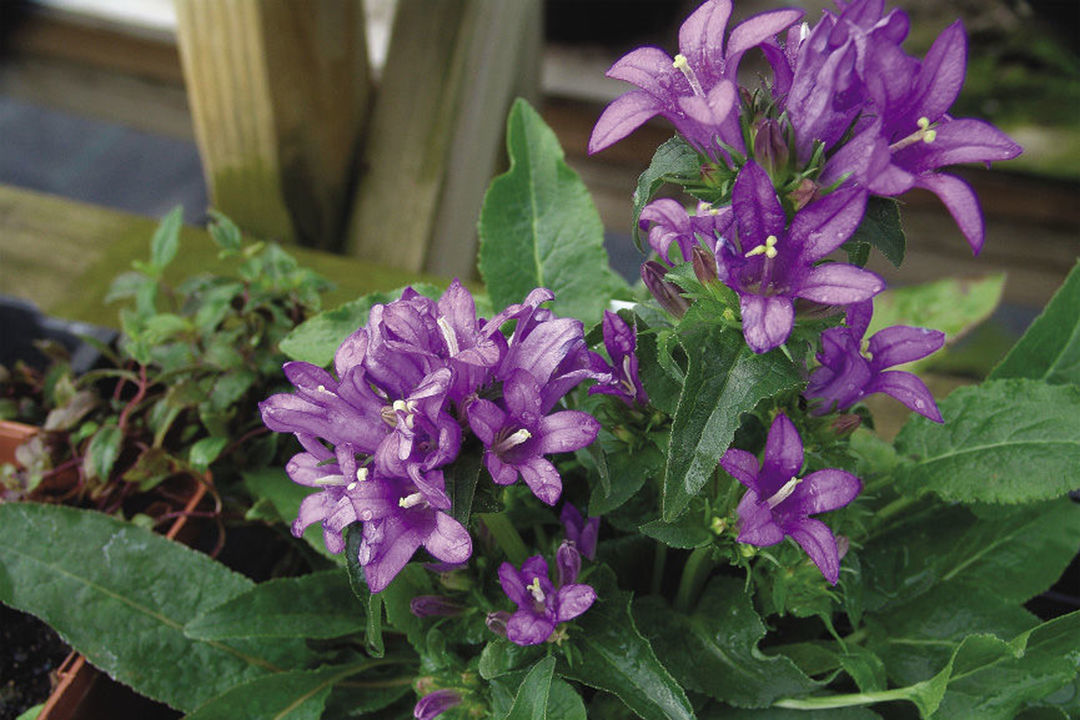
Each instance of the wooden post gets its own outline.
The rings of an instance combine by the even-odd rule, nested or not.
[[[340,246],[356,151],[366,116],[370,91],[370,76],[361,4],[352,0],[176,0],[180,54],[200,152],[213,205],[256,236],[299,240],[325,249]]]
[[[500,155],[506,114],[515,90],[520,90],[523,49],[538,58],[540,0],[400,0],[383,77],[364,151],[364,168],[360,177],[349,232],[350,251],[365,259],[409,270],[467,277],[473,274],[476,243],[476,224],[482,196]],[[534,67],[534,59],[524,65]]]

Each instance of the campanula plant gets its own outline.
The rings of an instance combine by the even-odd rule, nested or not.
[[[768,11],[729,28],[732,0],[706,0],[681,25],[678,52],[640,47],[614,63],[608,75],[634,85],[600,114],[587,149],[600,153],[658,115],[678,133],[657,151],[634,196],[634,236],[644,238],[640,285],[628,286],[607,265],[598,213],[538,112],[519,100],[507,121],[510,170],[492,181],[480,218],[482,292],[454,279],[445,290],[421,285],[363,298],[307,321],[285,339],[285,381],[259,405],[265,427],[295,441],[295,454],[276,475],[276,488],[300,494],[287,521],[309,551],[314,572],[251,586],[222,575],[218,593],[176,624],[203,654],[184,669],[202,682],[196,695],[159,688],[122,660],[112,669],[121,679],[200,718],[258,712],[260,717],[511,718],[949,718],[1067,717],[1076,710],[1080,612],[1033,613],[1025,605],[1060,578],[1080,543],[1080,509],[1070,499],[1080,465],[1080,270],[1074,270],[1044,313],[985,381],[937,398],[913,367],[949,340],[915,316],[885,327],[872,324],[890,290],[866,265],[873,251],[899,267],[907,250],[894,197],[916,186],[938,194],[974,253],[985,243],[982,214],[973,190],[945,166],[1014,158],[1022,148],[990,124],[948,114],[965,76],[966,38],[961,25],[948,26],[923,58],[904,49],[909,17],[879,0],[840,2],[814,19],[793,8]],[[892,442],[878,435],[866,397],[885,394],[914,412]],[[765,58],[769,72],[747,87],[737,73],[749,53]],[[0,508],[6,526],[31,535],[33,514]]]

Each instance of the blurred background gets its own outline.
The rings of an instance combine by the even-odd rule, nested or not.
[[[88,297],[104,286],[98,276],[127,268],[119,237],[139,233],[141,254],[150,226],[131,216],[156,218],[182,203],[187,223],[201,225],[211,204],[233,217],[249,233],[345,254],[361,263],[381,267],[442,277],[474,275],[475,223],[484,186],[503,166],[503,121],[512,96],[525,95],[540,109],[593,194],[605,225],[609,252],[619,271],[635,279],[641,258],[630,239],[632,189],[655,148],[672,134],[660,120],[594,157],[584,153],[588,135],[603,106],[629,87],[602,75],[615,59],[641,43],[675,49],[679,22],[697,3],[636,0],[175,0],[2,0],[0,18],[0,292],[22,297],[59,314],[110,324],[115,313],[95,310]],[[1080,4],[1074,0],[906,0],[898,3],[913,19],[907,50],[920,57],[954,17],[962,17],[971,39],[967,83],[953,114],[981,116],[1000,126],[1025,147],[1023,157],[992,169],[964,168],[958,172],[977,187],[988,220],[987,242],[981,257],[974,260],[949,215],[934,196],[916,190],[903,198],[909,258],[900,272],[875,257],[871,267],[899,286],[945,277],[1007,272],[1003,305],[963,351],[952,371],[977,374],[992,364],[1035,315],[1075,263],[1080,249]],[[734,22],[776,5],[758,0],[735,0]],[[808,20],[815,21],[826,1],[804,0]],[[346,264],[350,278],[369,272]]]

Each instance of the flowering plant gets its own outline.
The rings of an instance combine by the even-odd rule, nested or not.
[[[899,266],[906,250],[895,196],[917,186],[940,196],[975,254],[985,241],[979,202],[966,182],[939,169],[959,162],[1009,160],[1022,149],[994,126],[947,113],[962,85],[967,41],[959,23],[945,30],[921,60],[903,50],[908,17],[876,0],[840,2],[811,25],[797,9],[762,13],[728,30],[731,0],[707,0],[680,27],[678,55],[643,47],[618,60],[608,74],[637,86],[603,111],[588,145],[598,153],[659,114],[679,133],[658,149],[634,196],[635,235],[653,252],[632,289],[608,268],[596,209],[539,114],[519,100],[507,121],[511,169],[491,184],[480,219],[482,294],[456,281],[443,291],[423,285],[364,298],[304,322],[283,343],[287,384],[260,404],[264,425],[297,441],[280,483],[304,489],[291,531],[333,560],[312,555],[319,572],[250,587],[218,571],[210,593],[176,625],[200,650],[184,671],[201,682],[196,696],[163,687],[118,662],[115,674],[199,718],[229,715],[418,718],[710,718],[1063,717],[1076,712],[1080,612],[1041,619],[1024,605],[1050,587],[1074,557],[1080,535],[1080,511],[1068,498],[1080,466],[1080,270],[1074,270],[1047,309],[985,381],[938,401],[908,365],[943,347],[944,332],[909,325],[875,326],[872,312],[886,282],[864,265],[875,250]],[[864,397],[885,394],[915,413],[891,444],[877,436]],[[737,68],[750,51],[764,55],[772,72],[756,87],[740,86]],[[655,195],[664,183],[678,185],[695,206]],[[33,512],[2,509],[6,522],[31,523]]]

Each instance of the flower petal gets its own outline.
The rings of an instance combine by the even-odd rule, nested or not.
[[[802,516],[831,511],[847,505],[858,495],[862,488],[862,482],[851,473],[837,469],[830,468],[814,472],[806,476],[796,487],[784,504],[786,510],[793,510]]]
[[[887,371],[879,374],[865,389],[866,394],[881,392],[889,395],[913,411],[922,415],[935,422],[942,423],[943,419],[931,393],[921,379],[911,373],[903,371]]]
[[[631,51],[615,62],[605,74],[611,78],[631,83],[656,96],[662,96],[668,91],[660,78],[674,72],[672,57],[658,47],[646,46]]]
[[[865,190],[853,186],[837,190],[822,198],[811,203],[797,213],[792,222],[789,234],[790,240],[801,244],[800,257],[804,262],[809,263],[823,258],[849,239],[862,220],[865,213],[867,194]]]
[[[984,221],[979,201],[974,191],[967,182],[955,176],[942,173],[935,174],[927,173],[916,178],[916,186],[926,189],[937,195],[945,205],[956,222],[975,255],[979,253],[984,241]]]
[[[794,322],[794,307],[790,298],[783,296],[765,296],[750,294],[740,295],[740,303],[744,336],[748,344],[755,353],[763,353],[780,345],[789,338]]]
[[[589,609],[596,599],[596,592],[592,587],[586,584],[570,584],[562,587],[557,591],[555,600],[556,616],[556,622],[565,622],[577,617]]]
[[[644,91],[631,91],[621,96],[607,106],[594,127],[588,143],[588,154],[594,154],[607,148],[630,134],[663,109],[652,96]]]
[[[600,428],[599,422],[587,412],[566,410],[554,413],[541,419],[539,425],[539,454],[546,455],[556,453],[570,452],[587,446],[595,440]]]
[[[803,443],[795,426],[787,416],[781,413],[773,421],[768,433],[762,469],[758,479],[758,491],[764,497],[771,496],[793,477],[797,476],[804,462]]]
[[[519,605],[527,605],[531,603],[532,599],[526,587],[527,583],[523,577],[511,563],[507,562],[503,562],[499,567],[498,572],[499,581],[503,591],[512,601]]]
[[[869,339],[868,348],[872,356],[872,367],[877,371],[923,358],[939,350],[945,342],[945,333],[931,329],[907,326],[892,326],[876,333]]]
[[[554,619],[545,615],[537,615],[523,608],[513,614],[507,624],[507,639],[520,646],[526,646],[540,644],[549,638],[555,627]]]
[[[753,490],[757,490],[757,479],[759,471],[759,465],[756,457],[751,452],[735,448],[729,448],[720,459],[720,464],[724,470],[747,488]]]
[[[561,495],[562,487],[561,477],[555,467],[548,461],[539,457],[529,459],[525,464],[517,466],[524,481],[536,497],[549,506],[554,505]]]
[[[804,11],[797,9],[782,9],[761,13],[751,17],[736,26],[730,34],[725,55],[725,74],[734,79],[742,56],[746,51],[772,38],[802,18]]]
[[[472,553],[472,543],[468,532],[462,524],[444,512],[438,511],[435,514],[435,525],[433,530],[423,541],[424,546],[434,557],[443,562],[450,563],[463,563],[468,560]]]
[[[875,273],[844,263],[828,263],[812,268],[795,294],[799,297],[824,304],[837,305],[845,305],[867,300],[885,289],[885,281]]]
[[[831,584],[835,585],[839,577],[839,556],[835,538],[829,528],[821,521],[810,518],[801,518],[784,527],[784,532],[799,544]]]
[[[724,37],[732,9],[732,0],[709,0],[694,11],[681,25],[678,34],[680,52],[686,57],[690,65],[695,71],[709,75],[723,71]]]
[[[768,236],[783,236],[786,223],[786,216],[768,174],[755,162],[751,160],[739,172],[732,191],[732,205],[738,225],[739,234],[745,250],[764,243]]]
[[[766,504],[760,501],[757,492],[748,489],[737,507],[737,513],[739,520],[739,532],[737,541],[761,547],[775,545],[783,540],[784,534],[780,527],[775,522],[772,514]]]
[[[916,79],[914,92],[916,96],[914,106],[920,116],[927,117],[931,122],[935,121],[947,112],[957,97],[963,84],[966,71],[967,42],[962,22],[958,19],[938,36],[926,55]]]

